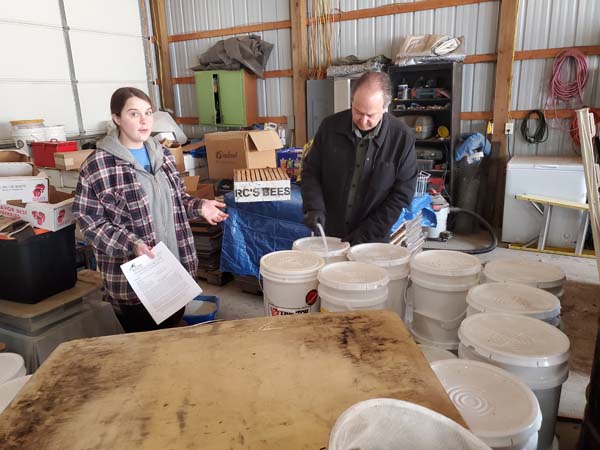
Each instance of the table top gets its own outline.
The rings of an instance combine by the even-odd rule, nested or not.
[[[356,402],[372,398],[387,397],[413,402],[432,409],[464,425],[463,421],[398,316],[389,311],[340,312],[228,321],[160,331],[73,341],[61,345],[39,369],[0,418],[0,447],[6,450],[83,449],[169,449],[190,448],[225,449],[321,449],[327,446],[330,431],[339,415]]]

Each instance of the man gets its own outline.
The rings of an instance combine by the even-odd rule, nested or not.
[[[414,132],[402,122],[387,112],[391,99],[391,86],[389,78],[385,73],[370,72],[363,75],[356,83],[353,90],[351,109],[340,112],[324,119],[316,135],[314,142],[303,163],[301,189],[303,201],[304,223],[314,231],[318,222],[322,225],[327,235],[339,237],[353,245],[368,242],[389,242],[390,228],[398,218],[403,207],[409,207],[414,195],[417,175]]]

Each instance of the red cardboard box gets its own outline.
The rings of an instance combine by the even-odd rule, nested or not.
[[[62,141],[52,140],[54,141],[38,142],[31,143],[34,164],[39,167],[49,167],[53,168],[56,167],[55,163],[54,154],[57,152],[70,152],[77,151],[77,142],[73,141]]]

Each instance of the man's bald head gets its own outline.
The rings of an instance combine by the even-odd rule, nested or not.
[[[380,121],[387,110],[391,101],[391,84],[387,74],[379,72],[368,72],[361,76],[354,86],[352,92],[352,119],[355,125],[362,131],[367,131],[375,128]]]

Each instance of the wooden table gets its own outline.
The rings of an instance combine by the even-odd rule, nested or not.
[[[388,311],[365,311],[251,319],[210,324],[146,333],[81,340],[62,344],[41,367],[0,418],[0,448],[25,450],[176,449],[322,449],[327,446],[329,433],[338,416],[354,403],[371,398],[388,397],[414,402],[437,411],[464,425],[463,421],[397,315]]]

